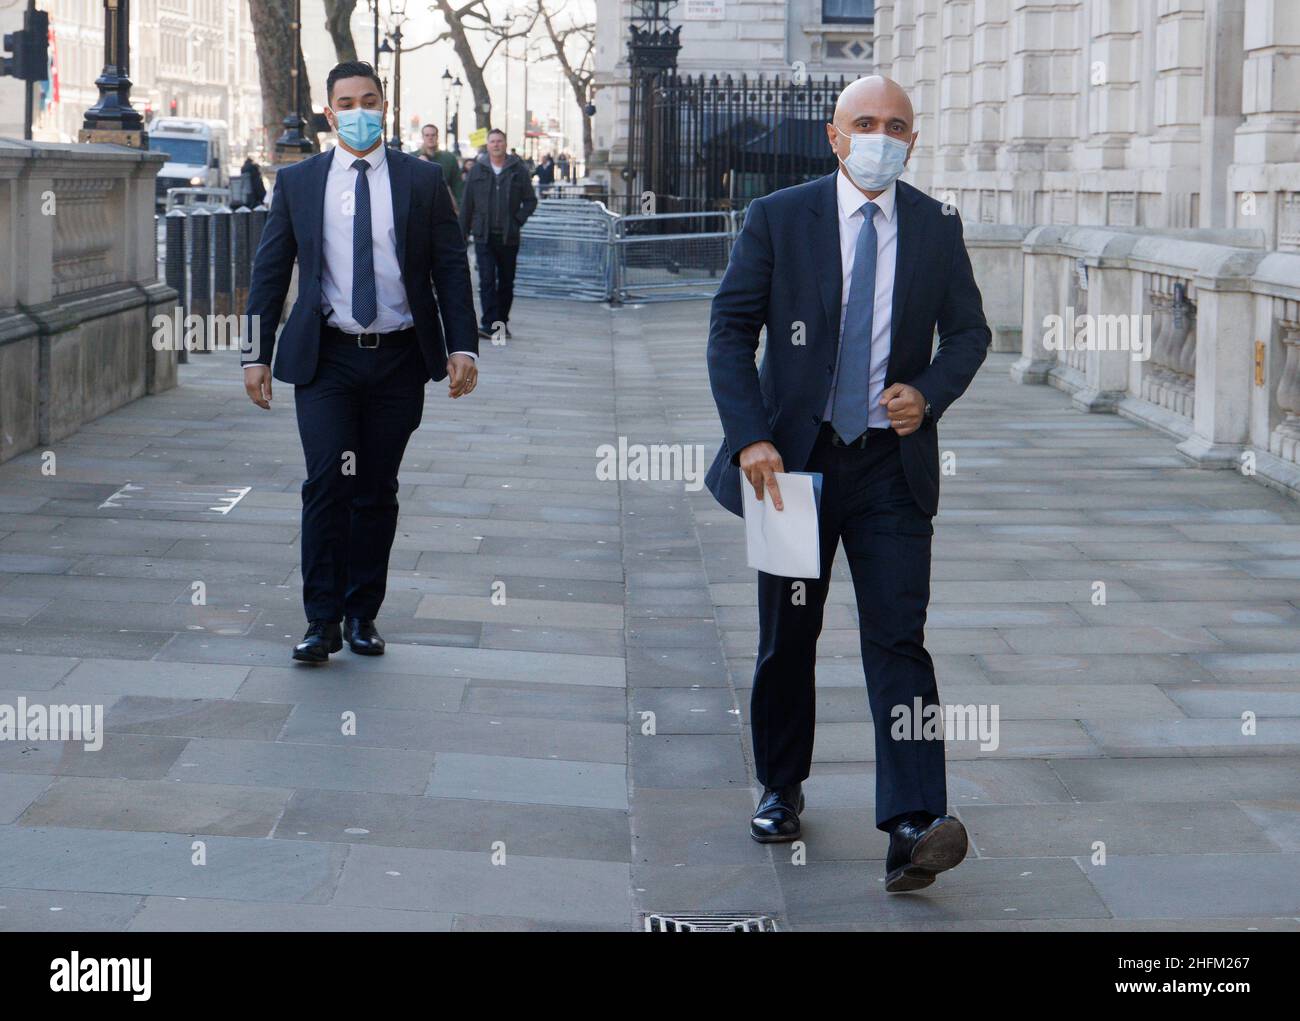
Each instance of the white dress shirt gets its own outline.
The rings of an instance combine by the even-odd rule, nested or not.
[[[401,274],[398,258],[391,185],[385,145],[381,144],[364,157],[357,157],[339,146],[335,148],[327,177],[324,208],[321,297],[328,324],[350,334],[394,332],[412,327],[414,323]],[[353,214],[357,172],[352,165],[359,158],[365,159],[372,168],[366,172],[369,187],[374,270],[377,294],[377,316],[373,323],[363,327],[352,316],[353,250]]]
[[[880,194],[870,201],[841,170],[837,173],[837,204],[842,277],[840,320],[840,345],[858,340],[842,336],[850,290],[857,242],[864,223],[861,207],[867,200],[875,203],[874,223],[877,233],[877,258],[868,391],[869,411],[868,424],[869,428],[888,428],[890,423],[887,409],[878,403],[883,391],[891,345],[892,301],[895,278],[898,228],[896,215],[896,184],[892,183]],[[831,421],[837,378],[832,386],[823,417],[825,421]]]

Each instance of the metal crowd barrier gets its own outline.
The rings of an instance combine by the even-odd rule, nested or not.
[[[515,279],[515,294],[528,297],[609,300],[614,290],[614,217],[603,204],[583,199],[546,199],[541,201],[522,229]]]
[[[726,267],[735,233],[732,213],[723,211],[621,216],[615,223],[615,300],[622,302],[640,302],[670,299],[706,298],[712,296]]]
[[[516,295],[540,298],[580,299],[626,303],[709,297],[715,292],[739,226],[739,216],[728,211],[616,216],[602,202],[578,198],[542,199],[522,230],[515,285]]]

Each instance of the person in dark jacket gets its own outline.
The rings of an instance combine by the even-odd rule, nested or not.
[[[531,174],[536,177],[540,189],[544,195],[553,186],[556,176],[556,164],[551,154],[547,153]]]
[[[266,191],[260,168],[249,154],[241,168],[241,175],[243,179],[243,193],[244,199],[250,208],[255,208],[265,202]]]
[[[461,228],[467,239],[473,237],[478,269],[481,311],[479,336],[490,339],[499,322],[507,340],[512,337],[508,327],[521,227],[538,205],[527,167],[518,156],[506,153],[506,135],[499,129],[494,129],[488,134],[486,151],[477,158],[465,181],[459,217]]]

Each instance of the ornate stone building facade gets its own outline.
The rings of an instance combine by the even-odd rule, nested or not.
[[[920,133],[910,178],[933,194],[951,194],[967,219],[985,223],[1070,224],[1166,228],[1244,228],[1262,231],[1266,248],[1300,251],[1300,4],[1290,0],[877,0],[875,16],[875,66],[907,87],[917,108]]]
[[[177,116],[227,121],[234,152],[242,154],[244,142],[257,139],[261,126],[260,90],[255,42],[246,0],[135,0],[132,6],[131,51],[132,103],[142,113],[170,114],[173,100]],[[42,0],[40,7],[49,13],[53,37],[53,54],[59,80],[57,100],[53,89],[47,91],[46,102],[34,119],[33,137],[40,141],[75,142],[85,112],[99,97],[94,83],[104,64],[103,7],[99,0]],[[10,78],[0,79],[0,136],[22,137],[22,85]],[[21,26],[21,4],[0,11],[0,24],[6,32]]]

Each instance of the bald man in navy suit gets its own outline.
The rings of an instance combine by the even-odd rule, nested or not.
[[[815,730],[814,665],[833,559],[843,541],[858,604],[861,651],[875,733],[876,826],[890,835],[885,888],[893,893],[921,889],[965,858],[968,840],[961,822],[948,814],[942,738],[918,736],[922,727],[895,723],[940,709],[933,665],[924,645],[933,527],[939,488],[937,422],[974,379],[991,340],[957,214],[899,179],[915,142],[913,107],[902,87],[876,75],[849,84],[839,98],[826,138],[838,162],[834,174],[752,201],[712,307],[707,355],[711,386],[726,438],[705,480],[718,500],[733,513],[742,514],[742,484],[782,508],[775,472],[806,471],[823,474],[819,513],[821,577],[795,580],[759,573],[759,639],[751,705],[751,728],[757,776],[764,789],[750,824],[751,837],[764,843],[798,840]],[[767,328],[762,367],[754,365],[760,332]]]

